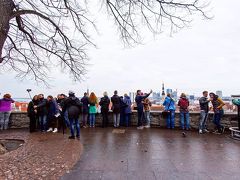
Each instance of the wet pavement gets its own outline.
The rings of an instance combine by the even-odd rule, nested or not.
[[[154,128],[141,130],[136,130],[136,128],[129,128],[124,131],[113,131],[113,128],[103,129],[101,128],[89,129],[81,129],[81,142],[84,147],[83,154],[78,162],[71,171],[63,176],[61,180],[96,180],[100,179],[119,180],[124,179],[135,180],[150,180],[154,179],[159,180],[163,179],[170,180],[199,180],[223,180],[240,179],[240,142],[229,138],[228,134],[223,135],[207,134],[200,135],[196,132],[188,132],[186,137],[182,137],[182,131],[176,130],[170,130]]]
[[[30,134],[27,130],[8,130],[4,131],[0,131],[0,140],[5,141],[8,139],[17,141],[22,140],[24,141],[20,147],[16,149],[6,153],[0,156],[0,180],[5,179],[9,180],[10,179],[18,180],[43,179],[52,180],[57,179],[70,170],[73,166],[79,160],[82,150],[82,146],[80,140],[69,140],[68,135],[64,135],[60,133],[42,133],[38,132]],[[10,146],[5,146],[11,149],[13,145]]]

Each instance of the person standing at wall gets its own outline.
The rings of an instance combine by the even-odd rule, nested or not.
[[[214,121],[213,121],[216,126],[217,131],[213,131],[215,132],[213,133],[220,134],[224,133],[225,127],[221,125],[221,119],[224,113],[224,112],[222,107],[226,104],[222,101],[223,100],[216,95],[217,94],[211,93],[209,95],[211,99],[211,102],[213,106],[214,116]]]
[[[99,104],[101,107],[101,112],[103,120],[102,121],[102,128],[107,127],[109,122],[108,117],[109,108],[110,100],[106,91],[105,93],[104,91],[103,96],[100,101]]]
[[[117,128],[119,127],[120,120],[121,104],[121,100],[119,96],[118,97],[118,93],[115,89],[114,94],[111,98],[112,105],[113,117],[114,123],[114,127]]]
[[[70,126],[71,136],[69,136],[69,139],[75,139],[75,128],[76,130],[76,136],[78,140],[80,137],[80,129],[79,118],[81,109],[81,105],[82,105],[79,99],[76,97],[74,92],[70,90],[69,93],[69,97],[64,101],[63,112],[67,112],[70,123]]]
[[[168,93],[166,98],[165,99],[163,103],[164,108],[165,106],[165,111],[166,111],[170,112],[168,113],[166,121],[167,121],[167,128],[170,129],[174,129],[175,127],[175,110],[176,110],[174,98],[173,100],[170,93]]]
[[[97,111],[97,106],[96,108],[98,101],[98,100],[94,92],[91,92],[90,96],[89,97],[89,113],[90,127],[95,127],[95,126],[96,116],[95,118]]]
[[[146,95],[142,95],[142,94],[141,90],[137,90],[137,95],[136,93],[135,101],[137,105],[138,119],[138,123],[137,127],[138,125],[137,129],[143,129],[143,117],[144,119],[143,115],[144,117],[143,107],[143,103],[142,103],[144,99],[148,97],[152,92],[152,90],[147,94]]]
[[[149,99],[150,98],[145,98],[143,101],[144,108],[144,112],[145,126],[143,127],[148,128],[150,128],[150,123],[151,125],[150,118],[150,109],[152,105],[152,104]],[[147,95],[147,93],[146,93],[143,95]]]
[[[14,103],[14,100],[12,99],[10,94],[5,94],[1,100],[0,98],[0,130],[8,129],[9,122],[9,118],[11,113],[11,104]]]
[[[47,117],[47,121],[49,129],[48,128],[47,132],[51,132],[55,133],[58,132],[58,120],[57,118],[60,114],[58,105],[56,101],[53,97],[54,96],[49,95],[47,98],[47,111],[48,109]]]
[[[208,99],[208,91],[203,91],[203,96],[199,99],[200,109],[200,115],[199,130],[199,134],[206,133],[204,132],[209,132],[206,127],[207,123],[206,125],[207,122],[209,110],[209,103],[211,99]]]
[[[30,133],[34,132],[36,131],[37,119],[38,119],[37,114],[37,110],[33,108],[35,107],[33,106],[37,106],[38,102],[38,97],[39,96],[35,95],[32,100],[32,101],[29,102],[27,110],[27,113],[30,120],[30,124],[29,129]]]
[[[125,109],[125,113],[124,111],[125,117],[124,119],[126,127],[131,126],[131,115],[132,111],[131,107],[132,103],[130,97],[126,94],[124,94],[124,98],[123,101],[127,106]]]
[[[82,122],[83,128],[87,128],[87,122],[89,110],[89,98],[87,93],[85,92],[83,97],[81,98],[82,108]]]
[[[189,100],[187,98],[185,93],[182,93],[178,102],[178,106],[180,107],[180,118],[181,126],[182,130],[186,129],[187,130],[191,129],[190,128],[189,111],[189,108],[188,110],[189,104]]]

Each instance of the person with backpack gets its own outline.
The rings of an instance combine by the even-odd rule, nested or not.
[[[119,127],[120,121],[121,104],[121,100],[119,96],[118,97],[118,93],[115,89],[114,94],[111,98],[112,106],[113,117],[114,123],[114,127],[117,128]]]
[[[104,91],[103,96],[100,101],[99,104],[101,107],[101,112],[103,120],[102,121],[102,128],[107,127],[109,122],[108,117],[109,108],[110,100],[106,91],[105,93]]]
[[[178,106],[180,107],[180,118],[181,126],[182,130],[186,129],[187,130],[191,129],[190,128],[189,111],[188,109],[189,105],[189,101],[186,96],[185,93],[182,93],[178,102]]]
[[[81,109],[81,105],[82,105],[79,99],[76,97],[74,92],[70,90],[69,93],[69,97],[65,99],[63,107],[63,112],[65,112],[67,113],[70,124],[71,137],[70,135],[69,138],[70,139],[75,139],[75,128],[76,130],[76,135],[77,139],[80,139],[80,130],[79,117]]]
[[[168,113],[166,118],[167,126],[168,129],[174,129],[175,127],[175,112],[176,108],[175,106],[175,102],[172,98],[170,93],[168,93],[166,98],[165,99],[163,103],[164,108],[165,106],[165,111],[166,111],[170,112]]]
[[[214,117],[214,121],[213,121],[216,126],[216,128],[217,130],[212,133],[219,134],[220,134],[224,133],[225,127],[221,125],[221,119],[224,113],[223,108],[222,108],[225,104],[222,100],[222,99],[218,97],[219,96],[211,92],[209,95],[211,100],[212,106],[213,104]]]

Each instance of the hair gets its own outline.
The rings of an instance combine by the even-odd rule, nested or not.
[[[108,96],[108,93],[105,91],[103,94],[103,96]]]
[[[53,96],[51,95],[50,94],[47,98],[53,99]]]
[[[116,89],[114,92],[114,95],[117,95],[118,93],[118,91]]]
[[[208,91],[203,91],[203,94],[208,93]]]
[[[169,93],[166,94],[168,95],[166,96],[171,97],[171,94]]]
[[[218,97],[219,96],[212,92],[208,94],[210,95],[209,96],[213,95],[213,99],[216,100]]]
[[[128,96],[126,92],[124,95],[124,97],[127,97]]]
[[[8,94],[4,94],[3,98],[11,98],[11,95],[7,93]]]
[[[92,103],[97,103],[97,98],[95,94],[93,93],[95,92],[91,92],[90,96],[89,97],[89,102]]]
[[[181,96],[179,97],[185,97],[186,99],[186,94],[185,93],[181,93]]]
[[[35,99],[35,97],[37,101],[38,99],[38,95],[34,95],[33,98],[34,101]]]
[[[89,94],[86,92],[85,91],[84,96],[87,96]]]
[[[141,93],[141,90],[137,90],[137,95],[140,91]]]

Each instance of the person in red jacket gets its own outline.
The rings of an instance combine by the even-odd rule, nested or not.
[[[190,128],[189,111],[188,109],[189,105],[189,101],[186,96],[185,93],[182,93],[179,100],[178,105],[180,108],[180,118],[181,126],[182,130],[186,129],[187,130],[191,129]]]

